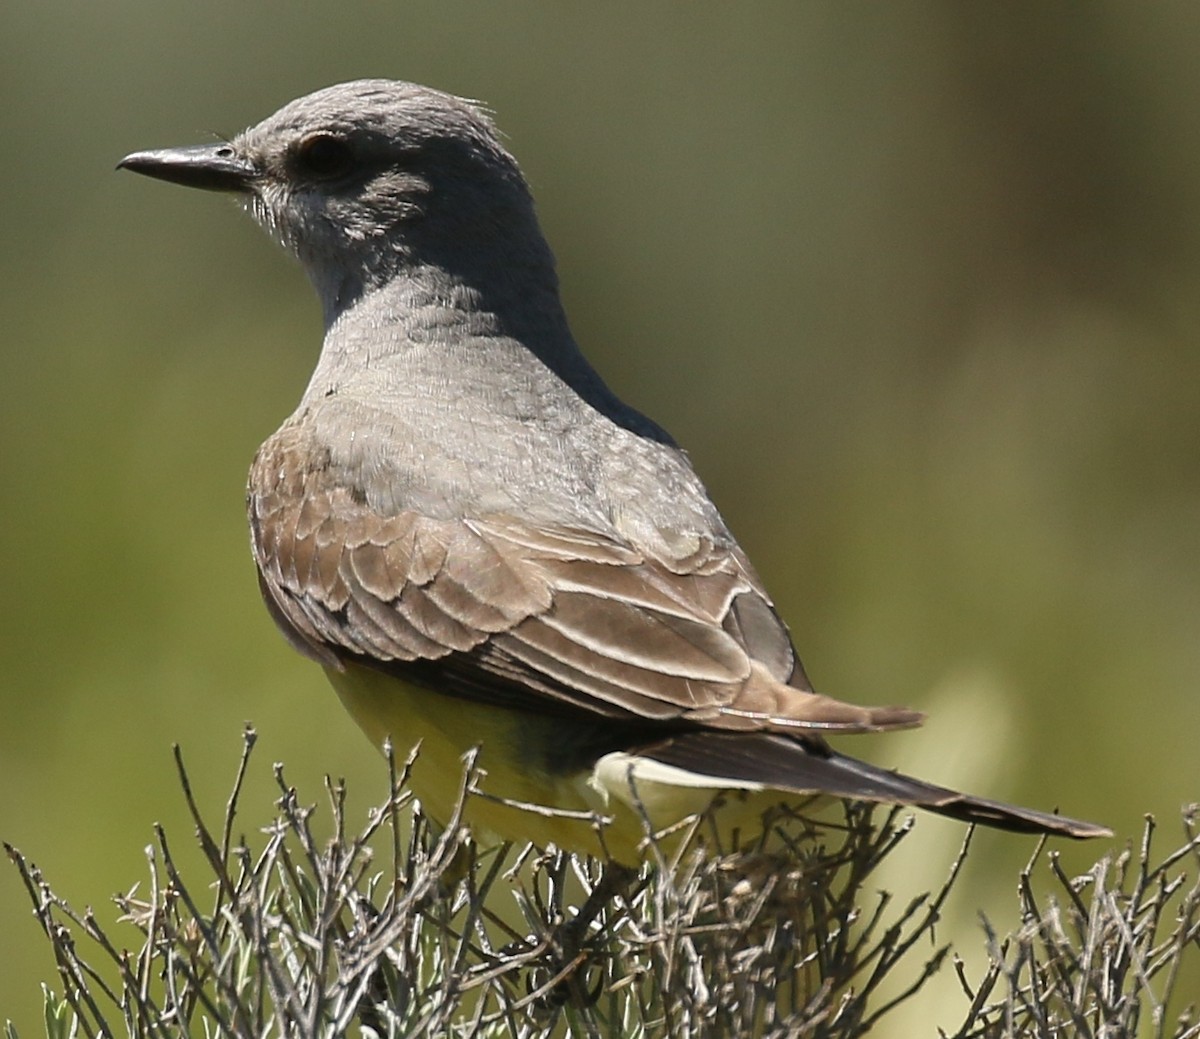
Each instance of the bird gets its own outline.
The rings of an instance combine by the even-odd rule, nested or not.
[[[529,185],[483,105],[401,80],[367,79],[334,85],[299,98],[229,140],[129,154],[118,167],[173,183],[231,194],[304,267],[320,301],[326,331],[316,367],[296,409],[256,453],[248,479],[247,508],[260,591],[271,616],[293,647],[322,666],[350,714],[376,746],[417,747],[411,786],[431,817],[444,821],[454,815],[465,755],[476,755],[479,795],[468,799],[465,820],[480,833],[635,863],[645,851],[647,834],[721,803],[761,814],[762,805],[818,797],[906,805],[1007,830],[1081,838],[1108,835],[1104,826],[962,793],[851,757],[831,745],[830,737],[911,728],[923,720],[914,709],[855,705],[815,692],[764,583],[727,526],[686,454],[661,427],[618,398],[582,354],[563,312],[554,257],[540,228]]]

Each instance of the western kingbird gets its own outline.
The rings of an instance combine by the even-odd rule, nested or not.
[[[918,806],[956,818],[1014,830],[1090,837],[1109,832],[1096,825],[963,794],[856,760],[830,748],[826,735],[914,727],[922,717],[911,709],[852,706],[814,692],[762,582],[728,529],[684,453],[660,427],[618,399],[581,355],[561,307],[553,257],[540,231],[527,182],[488,117],[473,102],[404,82],[364,79],[302,96],[228,142],[130,154],[119,166],[179,184],[233,193],[306,270],[322,302],[326,331],[319,362],[298,408],[256,454],[247,491],[253,550],[265,603],[292,645],[322,665],[351,714],[375,744],[421,745],[412,785],[433,818],[452,811],[465,753],[478,746],[487,798],[471,798],[468,817],[502,837],[598,852],[596,829],[564,812],[529,812],[521,803],[612,816],[602,847],[617,860],[635,861],[646,818],[657,827],[703,809],[724,791],[758,804],[815,794]]]

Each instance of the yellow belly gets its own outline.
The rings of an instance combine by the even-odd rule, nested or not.
[[[517,757],[517,730],[521,717],[517,712],[432,693],[371,669],[350,665],[343,671],[327,669],[328,676],[347,710],[377,748],[390,738],[397,760],[402,762],[413,747],[420,746],[409,784],[431,818],[444,823],[453,812],[464,773],[464,756],[478,747],[479,788],[491,797],[582,813],[605,812],[602,796],[588,788],[586,772],[568,778],[539,775]],[[522,843],[530,840],[542,847],[551,843],[566,849],[599,855],[600,847],[590,822],[546,815],[476,796],[467,801],[465,820],[485,843],[490,836]]]
[[[411,788],[431,818],[443,823],[453,813],[464,770],[464,756],[478,747],[479,787],[485,795],[468,798],[464,820],[484,843],[490,836],[519,843],[553,844],[562,849],[635,863],[642,859],[639,849],[649,826],[658,830],[706,809],[721,790],[712,780],[698,782],[680,773],[677,778],[653,768],[647,774],[639,770],[631,790],[629,775],[631,760],[622,755],[607,755],[592,769],[569,775],[549,776],[521,758],[521,728],[529,720],[519,712],[439,695],[370,669],[350,665],[343,671],[327,669],[327,674],[347,710],[377,748],[390,738],[397,760],[402,762],[414,746],[421,746],[411,774]],[[761,814],[762,806],[745,803],[737,814],[740,823]],[[557,815],[491,799],[548,807]],[[610,819],[599,834],[593,818]],[[561,813],[577,813],[589,818],[571,818]]]

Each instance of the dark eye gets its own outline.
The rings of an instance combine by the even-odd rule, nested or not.
[[[353,164],[353,155],[349,146],[342,138],[329,133],[317,133],[304,138],[298,145],[295,155],[296,165],[301,172],[309,176],[322,179],[330,179],[343,175],[349,171]]]

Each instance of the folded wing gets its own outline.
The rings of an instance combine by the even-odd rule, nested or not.
[[[736,546],[696,537],[694,549],[682,558],[661,560],[601,532],[532,526],[502,515],[476,519],[437,519],[409,511],[387,516],[372,509],[362,495],[332,479],[327,463],[293,426],[266,443],[252,469],[249,497],[253,544],[264,595],[276,619],[297,647],[331,667],[348,660],[406,674],[445,693],[541,713],[564,710],[649,725],[684,724],[734,731],[859,732],[915,725],[921,716],[904,708],[862,708],[813,693],[795,658],[787,632],[753,571]]]

